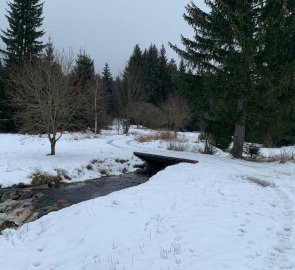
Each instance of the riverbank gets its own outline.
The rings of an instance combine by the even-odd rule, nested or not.
[[[85,201],[108,195],[113,192],[132,187],[145,183],[149,179],[148,175],[141,173],[132,173],[118,176],[103,177],[98,179],[94,179],[78,183],[66,184],[62,183],[59,187],[54,187],[50,188],[48,185],[44,185],[35,187],[26,187],[22,188],[16,187],[0,189],[0,232],[8,228],[17,228],[26,223],[34,221],[51,212],[58,211],[66,207]]]
[[[113,270],[134,269],[138,270],[155,269],[181,269],[185,270],[198,269],[214,270],[218,269],[261,270],[295,269],[295,162],[280,163],[276,162],[260,163],[231,159],[228,154],[217,152],[214,156],[203,155],[195,151],[200,145],[196,140],[196,134],[187,134],[186,152],[172,152],[177,156],[197,159],[199,164],[181,164],[169,167],[154,176],[144,184],[80,203],[49,214],[36,221],[24,225],[17,229],[6,229],[0,237],[0,264],[7,270],[60,270]],[[129,136],[108,134],[101,140],[106,144],[106,148],[115,155],[131,155],[135,150],[158,152],[165,154],[172,153],[166,149],[169,143],[162,141],[139,142],[134,134]]]

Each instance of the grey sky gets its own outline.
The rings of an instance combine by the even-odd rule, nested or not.
[[[136,42],[143,48],[154,42],[157,46],[164,44],[167,50],[168,57],[178,58],[167,46],[169,41],[176,44],[180,44],[180,35],[192,36],[192,30],[183,20],[182,15],[185,11],[185,7],[189,0],[117,0],[110,1],[105,0],[45,0],[44,11],[44,29],[46,32],[46,40],[49,35],[58,49],[72,47],[76,53],[80,49],[84,49],[95,61],[97,72],[100,72],[105,62],[108,62],[113,73],[117,74],[122,70],[130,55]],[[8,24],[4,15],[7,5],[5,0],[0,0],[0,28],[5,30]],[[203,0],[194,0],[196,4],[204,6]]]

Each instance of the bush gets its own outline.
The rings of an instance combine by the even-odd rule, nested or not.
[[[249,144],[246,144],[244,149],[244,153],[252,159],[257,157],[260,156],[261,152],[260,154],[260,147],[253,143]]]
[[[163,111],[154,105],[150,103],[144,102],[139,102],[141,103],[136,103],[133,107],[132,118],[131,116],[131,121],[138,125],[142,125],[149,128],[156,129],[164,126],[165,122],[165,117]]]

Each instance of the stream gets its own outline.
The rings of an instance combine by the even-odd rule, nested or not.
[[[51,212],[88,200],[107,195],[113,192],[142,184],[149,180],[150,175],[137,172],[118,176],[109,176],[77,183],[67,184],[62,183],[59,187],[55,187],[49,188],[47,185],[27,188],[19,188],[15,187],[0,189],[0,232],[7,228],[16,228],[27,222],[33,221]]]

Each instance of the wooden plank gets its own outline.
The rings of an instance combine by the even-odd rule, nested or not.
[[[149,162],[156,163],[160,163],[168,165],[173,165],[181,163],[190,163],[195,164],[199,161],[187,159],[169,156],[166,156],[157,154],[153,154],[138,152],[134,152],[134,155],[143,160],[149,163]]]

